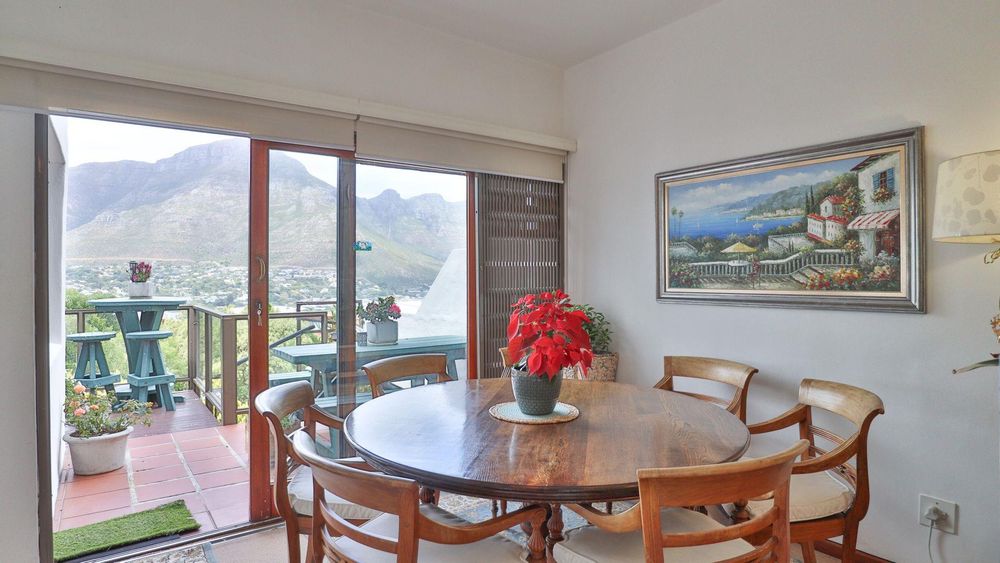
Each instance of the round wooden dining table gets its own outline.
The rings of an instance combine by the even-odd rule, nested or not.
[[[545,560],[545,543],[562,540],[561,504],[633,499],[638,497],[637,469],[662,468],[722,463],[740,458],[749,446],[750,434],[740,419],[713,404],[674,392],[613,382],[564,380],[560,401],[576,406],[581,413],[575,420],[556,424],[518,424],[497,420],[488,412],[492,405],[513,400],[510,379],[482,379],[427,385],[391,393],[360,405],[345,419],[344,437],[370,465],[389,474],[409,478],[431,489],[479,497],[545,503],[553,508],[545,530],[533,529],[527,543],[533,560]]]

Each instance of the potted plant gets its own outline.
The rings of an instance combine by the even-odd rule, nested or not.
[[[152,297],[154,288],[150,280],[152,268],[151,264],[141,261],[131,261],[129,265],[130,280],[129,293],[129,297],[134,298],[145,298]]]
[[[509,353],[511,358],[516,358],[511,371],[514,397],[520,410],[527,415],[548,415],[554,410],[561,390],[563,368],[579,365],[585,374],[591,363],[591,341],[583,326],[589,319],[583,311],[573,308],[568,295],[561,291],[525,295],[514,304],[507,331]]]
[[[615,381],[618,362],[618,354],[610,351],[612,330],[610,323],[603,314],[587,304],[575,305],[574,308],[581,311],[588,317],[589,321],[584,323],[583,328],[587,333],[590,339],[593,356],[591,365],[586,375],[587,379],[599,381]]]
[[[401,317],[401,310],[395,302],[394,296],[378,297],[363,307],[359,303],[357,311],[359,318],[366,321],[367,343],[371,345],[380,345],[395,344],[398,340],[398,323],[395,321]]]
[[[88,395],[85,387],[78,382],[68,390],[64,406],[68,428],[63,437],[69,447],[74,474],[91,475],[112,471],[124,466],[127,440],[135,424],[151,425],[151,403],[142,404],[134,400],[129,400],[115,406],[115,396],[100,392]]]

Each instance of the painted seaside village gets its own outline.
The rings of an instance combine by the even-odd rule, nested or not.
[[[695,182],[670,187],[668,199],[669,272],[671,288],[893,292],[900,290],[900,198],[897,184],[901,177],[899,152],[852,157],[729,178]]]

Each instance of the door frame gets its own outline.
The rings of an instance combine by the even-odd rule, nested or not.
[[[340,269],[346,267],[353,280],[353,242],[349,257],[343,257],[341,241],[348,222],[351,226],[350,239],[354,239],[353,222],[354,181],[344,182],[344,163],[350,163],[350,175],[353,176],[355,154],[351,151],[250,138],[250,187],[248,277],[248,312],[250,317],[248,335],[249,377],[249,463],[250,522],[269,519],[277,514],[270,482],[270,437],[266,420],[252,406],[257,395],[268,387],[269,345],[268,323],[269,219],[269,173],[270,151],[275,150],[332,156],[340,159],[339,173],[337,221],[338,312],[343,304],[342,298],[350,296],[353,310],[353,297],[345,294],[354,292],[353,284],[342,284],[340,278],[348,272]],[[338,319],[338,343],[343,335],[349,340],[352,351],[354,342],[353,315],[347,324]],[[261,306],[260,326],[254,318],[258,302]],[[349,214],[344,206],[348,202],[353,206]],[[349,334],[341,334],[350,328]]]

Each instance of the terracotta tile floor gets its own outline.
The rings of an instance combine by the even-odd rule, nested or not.
[[[129,438],[126,467],[111,473],[93,476],[78,476],[73,473],[68,451],[64,452],[65,465],[62,470],[54,520],[55,530],[64,530],[155,507],[178,499],[183,500],[202,526],[201,532],[244,522],[248,519],[249,490],[244,425],[240,424]]]

